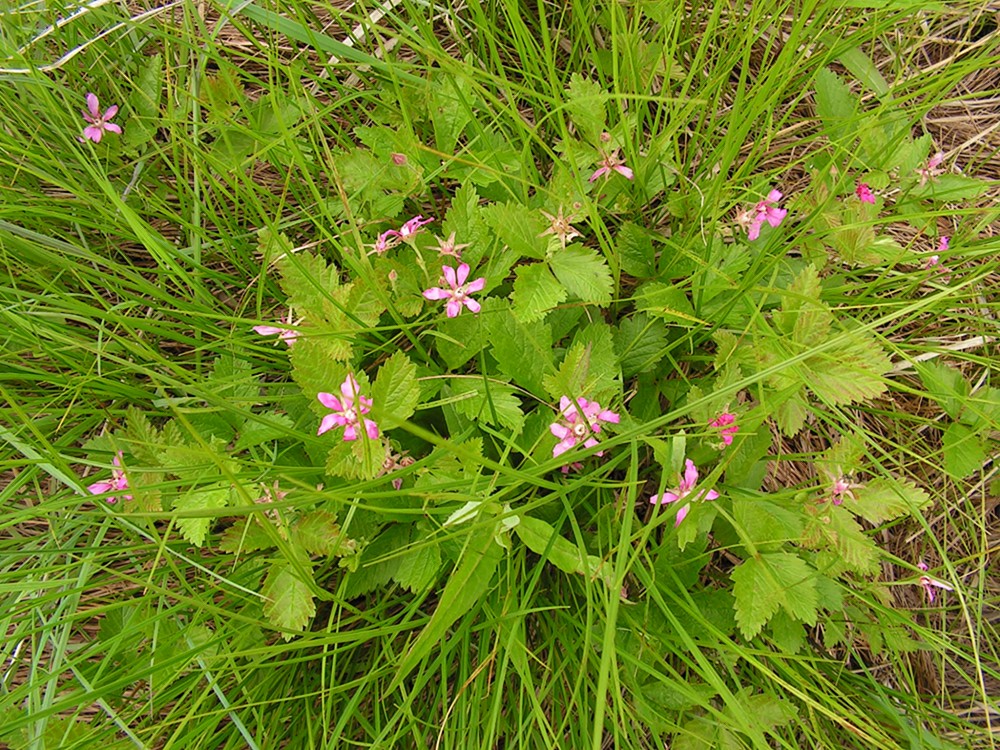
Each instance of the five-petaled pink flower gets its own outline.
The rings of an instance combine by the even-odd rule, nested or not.
[[[944,173],[944,170],[939,168],[944,159],[944,153],[938,152],[929,158],[925,166],[917,169],[916,171],[920,178],[919,183],[922,186],[936,177]]]
[[[596,447],[599,442],[593,435],[601,433],[601,422],[619,424],[620,418],[618,414],[607,409],[603,409],[598,402],[578,397],[575,403],[566,395],[560,398],[560,421],[550,424],[550,432],[561,441],[553,448],[552,457],[557,457],[580,443],[587,448]],[[596,455],[604,455],[601,450]]]
[[[724,446],[728,446],[733,443],[734,435],[738,432],[739,428],[735,423],[736,417],[733,413],[724,412],[713,420],[709,422],[709,426],[721,428],[720,435]]]
[[[474,313],[479,312],[481,308],[480,304],[467,295],[483,290],[486,278],[482,277],[466,284],[470,271],[469,264],[461,263],[456,270],[449,266],[442,266],[442,283],[446,283],[451,288],[433,287],[423,291],[423,296],[429,300],[448,300],[446,307],[447,317],[454,318],[460,313],[463,305]]]
[[[90,124],[84,128],[82,141],[89,139],[96,143],[100,143],[104,130],[120,134],[122,131],[119,125],[108,121],[117,114],[119,109],[118,105],[111,106],[102,114],[100,113],[98,97],[92,93],[87,93],[86,98],[88,111],[83,111],[83,117]]]
[[[924,575],[919,578],[919,583],[923,588],[926,594],[929,603],[933,604],[935,599],[935,593],[934,589],[937,588],[946,591],[953,591],[954,589],[951,585]],[[920,570],[926,572],[929,568],[922,560],[916,565]]]
[[[634,177],[634,173],[629,167],[625,166],[624,162],[620,159],[617,150],[604,156],[600,163],[600,165],[588,179],[591,183],[604,176],[609,176],[612,171],[617,172],[631,181]]]
[[[874,205],[876,202],[875,196],[867,183],[862,182],[858,182],[856,188],[855,192],[860,201]]]
[[[675,490],[667,491],[660,495],[652,495],[649,502],[664,504],[675,502],[684,499],[691,495],[698,480],[699,472],[691,459],[685,459],[685,469],[679,480],[679,485]],[[719,497],[719,493],[714,490],[700,490],[689,498],[688,502],[677,511],[675,527],[683,521],[690,509],[690,503],[696,501],[713,500]]]
[[[334,412],[322,418],[317,434],[320,435],[336,427],[344,427],[343,440],[348,441],[356,440],[359,436],[358,432],[363,422],[365,432],[369,439],[376,440],[380,434],[375,421],[362,417],[370,411],[372,404],[371,398],[361,396],[359,384],[352,374],[348,374],[340,389],[342,397],[338,398],[332,394],[323,392],[317,394],[318,401]]]
[[[772,189],[764,199],[760,201],[751,209],[741,212],[737,217],[737,222],[747,229],[749,241],[755,240],[759,237],[761,228],[765,222],[775,228],[779,226],[787,214],[787,210],[778,208],[775,204],[784,196],[778,189]]]
[[[253,330],[258,334],[267,336],[274,335],[278,335],[281,341],[290,347],[294,344],[298,336],[298,331],[293,329],[276,326],[266,325],[253,326]],[[287,324],[294,325],[298,322],[293,323],[291,309],[289,309]]]
[[[122,452],[119,450],[113,459],[112,479],[108,481],[102,481],[94,483],[88,486],[88,491],[95,495],[111,492],[119,493],[130,489],[127,478],[121,467],[121,462]],[[106,498],[106,502],[114,504],[118,498],[125,500],[132,500],[132,494],[124,494],[122,495],[110,496]]]

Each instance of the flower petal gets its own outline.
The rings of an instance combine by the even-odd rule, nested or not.
[[[423,291],[423,297],[429,300],[437,301],[450,298],[453,294],[448,290],[446,290],[439,287],[434,287]]]
[[[473,293],[481,291],[484,287],[486,281],[484,277],[480,277],[466,285],[466,293]]]
[[[677,515],[675,521],[675,527],[679,526],[684,519],[688,513],[690,509],[690,504],[686,504],[678,510]]]
[[[102,119],[106,121],[114,117],[117,113],[119,109],[119,105],[111,105],[105,112]]]
[[[337,417],[340,415],[332,414],[327,414],[322,420],[317,431],[317,435],[321,435],[337,426]]]
[[[451,299],[446,305],[446,315],[450,318],[454,318],[458,316],[461,311],[462,303],[456,299]]]
[[[457,283],[453,286],[460,286],[464,284],[470,273],[470,266],[466,263],[461,263],[457,269]]]
[[[464,305],[473,313],[477,313],[481,310],[481,305],[475,300],[467,297],[463,301]]]
[[[456,274],[455,269],[450,266],[442,266],[442,273],[445,281],[454,291],[459,285],[456,279]]]
[[[379,430],[377,425],[374,421],[369,419],[365,419],[364,422],[366,433],[369,439],[374,440],[378,439],[379,435]]]
[[[316,395],[321,404],[335,411],[340,412],[344,410],[344,408],[339,399],[331,393],[321,392]]]
[[[86,95],[86,101],[89,112],[94,119],[98,119],[100,115],[99,108],[99,101],[97,96],[91,92]]]
[[[556,437],[562,440],[572,435],[572,430],[561,423],[551,423],[549,427],[551,433]]]

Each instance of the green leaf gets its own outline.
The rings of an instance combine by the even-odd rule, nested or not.
[[[226,485],[217,485],[211,488],[191,490],[181,495],[174,500],[173,508],[175,512],[188,512],[220,509],[227,507],[230,488]],[[220,514],[211,514],[203,517],[191,518],[181,518],[175,517],[175,523],[185,538],[197,547],[201,547],[211,526]]]
[[[513,295],[514,313],[521,322],[528,323],[539,320],[551,309],[558,305],[566,299],[566,290],[553,275],[546,264],[538,263],[520,266],[516,270]]]
[[[871,574],[878,570],[880,548],[865,534],[848,509],[843,506],[832,506],[828,512],[813,519],[808,526],[804,534],[803,543],[808,547],[816,549],[827,547],[833,550],[836,554],[838,562],[846,568],[865,575]]]
[[[454,153],[458,139],[464,129],[473,119],[472,109],[474,97],[470,80],[459,73],[453,72],[445,76],[436,76],[430,86],[429,112],[433,126],[437,150],[445,154]]]
[[[840,53],[838,60],[857,78],[879,97],[883,97],[889,93],[889,85],[871,58],[862,51],[860,47],[852,47]]]
[[[832,404],[855,403],[880,394],[886,390],[885,375],[892,370],[892,364],[879,344],[867,334],[858,331],[841,333],[841,341],[834,347],[809,358],[806,363],[808,374],[801,372],[802,379],[820,399]]]
[[[785,543],[797,541],[801,535],[803,526],[800,514],[765,500],[747,498],[740,496],[734,500],[733,511],[735,524],[757,548],[777,547]]]
[[[308,252],[288,253],[281,260],[278,266],[281,274],[280,285],[289,298],[289,305],[301,316],[310,321],[319,321],[325,317],[325,310],[331,294],[340,286],[338,269],[332,263],[328,265],[324,259]],[[281,238],[290,248],[291,244],[287,239]]]
[[[654,370],[667,351],[667,337],[664,325],[660,322],[652,320],[646,313],[638,313],[622,320],[614,334],[615,350],[620,361],[623,377],[629,377]]]
[[[458,399],[451,404],[459,413],[468,418],[493,425],[501,425],[508,428],[514,436],[520,433],[524,420],[524,416],[519,399],[514,395],[514,389],[509,386],[476,378],[463,378],[454,381],[451,387],[452,392]]]
[[[807,624],[815,624],[816,618],[817,595],[815,583],[815,573],[804,560],[792,553],[764,553],[748,559],[735,568],[731,575],[733,580],[737,623],[744,637],[749,640],[755,636],[780,607],[793,617]]]
[[[490,583],[502,557],[503,550],[495,541],[495,530],[492,522],[472,527],[458,564],[441,593],[436,609],[430,620],[402,660],[392,681],[386,690],[386,694],[392,694],[403,680],[437,644],[443,640],[449,627],[475,605],[488,590]]]
[[[538,321],[524,323],[517,319],[507,304],[501,309],[486,308],[487,314],[482,317],[486,330],[486,337],[491,347],[490,351],[502,373],[537,396],[544,394],[543,377],[552,374],[555,369],[552,350],[552,333],[549,324]],[[530,368],[524,365],[530,361]]]
[[[653,244],[653,237],[649,231],[634,223],[626,221],[622,225],[616,237],[615,247],[618,254],[622,269],[627,273],[638,278],[648,278],[656,275],[656,251]]]
[[[820,301],[821,289],[818,273],[813,265],[809,265],[799,273],[782,297],[781,311],[775,315],[775,321],[780,330],[787,335],[791,335],[793,341],[804,346],[812,346],[825,341],[828,337],[834,318],[828,307]]]
[[[223,532],[219,545],[220,550],[233,554],[241,554],[275,547],[275,539],[262,524],[271,522],[269,520],[259,519],[253,516],[247,516],[238,520]]]
[[[398,427],[412,416],[419,401],[420,391],[416,376],[416,367],[403,351],[397,351],[380,367],[372,391],[372,405],[371,418],[375,420],[382,432]]]
[[[438,351],[442,358],[450,369],[456,370],[481,352],[485,344],[485,328],[481,313],[477,315],[465,310],[455,318],[444,318],[437,323],[436,339]]]
[[[606,393],[614,389],[615,380],[618,374],[609,330],[607,326],[591,326],[594,330],[605,332],[587,336],[586,329],[579,333],[555,374],[544,378],[545,389],[553,399],[558,399],[564,395],[573,398],[583,396],[589,399],[602,397]]]
[[[397,583],[415,593],[422,592],[431,586],[437,578],[441,565],[441,554],[438,544],[424,542],[412,548],[400,558],[398,566],[392,577]]]
[[[266,599],[263,609],[264,615],[275,628],[291,632],[282,632],[282,638],[287,641],[293,637],[294,632],[301,632],[315,614],[314,598],[309,585],[299,577],[302,572],[312,576],[311,566],[306,561],[299,564],[301,571],[286,562],[275,562],[271,566],[261,591],[262,596]]]
[[[287,415],[271,411],[256,415],[245,422],[240,431],[239,436],[233,448],[234,453],[275,440],[287,438],[294,428],[294,421]]]
[[[669,321],[680,321],[688,324],[701,322],[695,315],[694,310],[684,290],[676,286],[665,284],[661,282],[649,282],[641,286],[635,294],[636,304],[638,309],[656,317],[663,318]]]
[[[289,349],[289,356],[292,366],[292,377],[310,403],[313,412],[320,416],[328,411],[316,400],[316,395],[321,392],[337,394],[348,373],[347,367],[335,361],[340,357],[335,357],[337,345],[322,337],[299,337],[294,346]],[[362,376],[356,375],[359,379],[362,394],[367,394],[367,384]]]
[[[614,581],[614,572],[611,566],[600,558],[580,550],[578,546],[557,533],[551,525],[532,516],[522,515],[514,529],[526,547],[550,562],[565,573],[582,575],[591,580],[599,578],[612,589]]]
[[[383,464],[388,454],[388,446],[381,440],[369,440],[362,430],[358,439],[351,441],[340,441],[331,448],[328,454],[325,469],[328,474],[349,479],[374,479],[382,470]]]
[[[885,478],[876,478],[855,491],[855,501],[850,503],[849,509],[873,524],[879,524],[889,520],[910,514],[915,514],[922,508],[929,504],[930,498],[924,490],[905,480],[892,480]]]
[[[926,198],[938,202],[960,202],[974,199],[984,194],[989,188],[989,183],[979,179],[955,174],[943,174],[929,180],[922,186],[918,185],[914,187],[911,194],[918,198]]]
[[[816,75],[816,97],[817,113],[822,121],[828,137],[835,142],[845,138],[853,139],[856,127],[856,118],[857,100],[847,85],[842,82],[838,76],[827,68],[823,68]]]
[[[970,386],[959,370],[933,361],[915,363],[915,368],[929,394],[951,419],[958,419],[969,396]]]
[[[595,82],[585,78],[579,73],[573,73],[567,88],[566,107],[574,124],[587,139],[595,144],[599,142],[600,135],[606,128],[606,115],[605,106],[609,95]]]
[[[602,306],[610,304],[613,284],[610,271],[604,259],[594,250],[573,243],[562,250],[557,251],[550,261],[551,267],[556,276],[569,292],[585,302]]]
[[[162,54],[158,53],[144,59],[135,78],[129,101],[131,111],[127,125],[123,130],[124,146],[130,150],[152,145],[162,119],[160,115],[160,106],[164,81]]]
[[[502,204],[492,204],[481,209],[481,215],[499,239],[520,257],[526,257],[540,260],[545,257],[547,246],[547,239],[540,236],[546,227],[546,221],[542,214],[518,203],[509,202]]]
[[[325,510],[314,510],[299,517],[291,530],[291,540],[311,555],[340,556],[353,552],[356,546],[354,542],[343,534],[337,522],[336,515]]]
[[[955,479],[961,479],[981,469],[988,459],[988,451],[986,446],[977,434],[975,430],[962,423],[955,422],[945,428],[942,438],[945,470]]]

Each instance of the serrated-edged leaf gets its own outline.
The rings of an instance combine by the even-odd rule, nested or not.
[[[758,549],[798,540],[802,532],[802,522],[799,514],[765,500],[752,499],[740,497],[734,500],[733,513],[735,522]]]
[[[621,321],[614,335],[615,348],[621,367],[623,376],[628,377],[654,369],[666,352],[667,337],[663,323],[652,319],[644,313],[638,313]]]
[[[601,132],[605,129],[606,119],[605,105],[609,95],[599,84],[584,77],[579,73],[573,73],[567,86],[566,101],[566,108],[574,124],[592,142],[598,142]]]
[[[218,510],[227,507],[230,487],[222,485],[218,485],[213,487],[191,490],[184,493],[174,500],[173,508],[175,512],[189,512]],[[201,517],[187,518],[175,517],[174,522],[186,539],[197,547],[202,546],[210,526],[214,523],[219,514],[213,513]]]
[[[410,525],[395,523],[389,526],[361,551],[357,566],[349,573],[342,591],[345,598],[350,599],[372,592],[389,583],[396,574],[399,568],[401,556],[395,553],[409,543],[411,532]]]
[[[292,378],[309,400],[314,413],[320,414],[324,413],[324,408],[316,399],[316,393],[325,392],[337,394],[348,373],[348,368],[336,361],[328,341],[321,337],[299,338],[289,352],[292,368]],[[362,394],[368,393],[362,384]]]
[[[395,428],[402,424],[412,416],[420,399],[420,390],[416,375],[416,367],[403,351],[397,351],[383,363],[379,370],[372,388],[372,417],[383,431]]]
[[[884,376],[892,369],[892,365],[881,346],[870,336],[861,332],[845,332],[841,341],[837,346],[817,354],[807,360],[808,374],[802,377],[815,394],[827,403],[838,404],[854,403],[883,393],[886,387]]]
[[[981,469],[988,459],[987,447],[975,430],[962,423],[954,422],[945,428],[942,438],[945,470],[954,478],[959,479]]]
[[[340,528],[335,514],[321,510],[314,510],[300,516],[291,529],[291,540],[312,555],[322,555],[327,556],[348,554],[355,549],[355,542],[344,535]]]
[[[703,323],[696,316],[685,291],[679,287],[659,282],[648,282],[640,287],[635,294],[636,305],[638,309],[651,315],[669,320],[679,321],[686,324]]]
[[[415,593],[423,591],[429,587],[437,578],[441,565],[441,555],[439,547],[434,543],[415,546],[402,556],[392,577],[397,583]]]
[[[262,524],[270,522],[265,519],[259,519],[252,516],[247,516],[238,520],[224,531],[220,540],[219,547],[222,551],[234,554],[239,554],[271,548],[275,546],[275,539]]]
[[[946,365],[929,361],[915,364],[915,368],[929,394],[952,419],[958,419],[970,392],[970,386],[960,371]]]
[[[616,237],[615,243],[622,269],[627,273],[638,278],[647,278],[656,275],[656,253],[651,233],[639,225],[626,221],[622,225]]]
[[[490,583],[504,552],[495,540],[495,531],[492,523],[470,527],[469,534],[458,564],[441,593],[435,612],[402,660],[392,681],[386,691],[390,695],[424,658],[444,637],[449,627],[475,605],[488,590]]]
[[[551,328],[548,324],[540,321],[525,323],[515,317],[509,308],[508,303],[504,302],[505,308],[488,309],[489,314],[482,317],[491,351],[500,371],[510,379],[537,395],[542,395],[544,389],[542,378],[554,371]],[[530,368],[524,365],[530,361]]]
[[[238,438],[234,446],[234,451],[238,452],[270,441],[288,437],[294,426],[293,420],[285,414],[274,412],[266,412],[250,419],[245,422],[240,430]]]
[[[613,388],[617,374],[616,361],[610,343],[610,334],[606,339],[600,338],[587,340],[580,332],[555,374],[544,378],[545,387],[552,399],[558,399],[565,395],[572,398],[582,396],[589,398],[599,397]]]
[[[857,104],[857,99],[846,84],[834,73],[826,68],[818,71],[816,78],[816,99],[817,113],[822,121],[828,137],[832,140],[839,140],[853,135],[856,129],[855,123]]]
[[[517,267],[513,295],[514,313],[520,321],[527,323],[539,320],[550,310],[565,300],[567,296],[566,290],[544,263],[538,263]]]
[[[828,547],[836,553],[838,561],[848,569],[867,575],[877,571],[880,554],[878,546],[865,534],[848,509],[841,506],[832,508],[828,514],[812,522],[805,532],[808,546],[814,548]]]
[[[760,554],[743,561],[731,574],[733,580],[737,623],[744,637],[750,639],[756,636],[761,629],[780,607],[793,617],[808,624],[814,624],[816,619],[817,594],[814,577],[815,573],[804,560],[792,553],[777,552]]]
[[[524,422],[524,416],[519,399],[514,395],[514,390],[511,386],[475,378],[464,378],[454,381],[451,387],[453,395],[458,399],[451,404],[461,414],[468,418],[493,425],[501,425],[511,430],[513,436],[519,434]]]
[[[129,102],[132,113],[128,120],[128,124],[124,129],[123,136],[126,148],[133,149],[151,145],[161,121],[159,109],[164,82],[162,54],[158,53],[145,58],[135,78]]]
[[[989,188],[989,183],[981,179],[954,174],[943,174],[927,181],[925,185],[914,187],[912,193],[914,197],[925,198],[939,202],[957,202],[975,199],[985,193]]]
[[[572,244],[554,254],[550,261],[551,267],[557,278],[569,292],[585,302],[600,305],[610,304],[613,283],[610,271],[603,257],[595,250],[578,245]]]
[[[547,247],[547,239],[540,236],[546,227],[546,221],[540,212],[532,210],[518,203],[492,204],[481,209],[481,215],[499,239],[519,257],[544,259]]]
[[[388,454],[388,447],[382,438],[375,440],[367,439],[362,430],[357,440],[349,441],[341,441],[334,445],[328,453],[325,469],[328,474],[349,479],[374,479],[382,470],[383,464]]]
[[[482,312],[478,315],[466,311],[453,318],[445,318],[437,323],[436,337],[438,352],[450,369],[456,370],[481,352],[485,344],[485,329],[482,319]]]
[[[311,574],[311,567],[303,561],[296,568],[285,562],[276,562],[271,565],[260,594],[266,599],[263,609],[264,615],[274,627],[286,631],[282,636],[285,640],[289,640],[295,632],[301,632],[315,614],[314,598],[309,585],[300,578],[301,573]]]
[[[877,524],[912,513],[916,513],[930,502],[930,498],[924,490],[905,480],[892,480],[884,478],[876,478],[854,491],[855,499],[848,507],[871,523]]]
[[[322,258],[307,252],[287,253],[279,263],[280,276],[280,285],[289,297],[289,304],[295,309],[297,314],[309,320],[321,320],[324,316],[324,309],[329,297],[340,284],[338,269],[333,264],[329,264]]]

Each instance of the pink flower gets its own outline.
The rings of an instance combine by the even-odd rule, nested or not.
[[[941,236],[939,239],[938,252],[940,253],[947,252],[949,249],[950,240],[949,236]]]
[[[783,194],[778,189],[772,189],[764,200],[760,201],[751,209],[740,213],[737,217],[738,223],[745,227],[748,233],[748,239],[752,241],[758,238],[765,221],[773,227],[778,227],[787,214],[787,210],[778,208],[775,204],[782,198]]]
[[[286,345],[291,346],[295,343],[299,332],[296,330],[277,326],[265,325],[253,326],[253,330],[257,333],[264,336],[277,335]],[[290,325],[297,324],[292,322],[292,313],[289,309],[287,324]]]
[[[457,270],[449,266],[443,266],[442,271],[443,277],[441,281],[449,285],[450,289],[439,287],[429,288],[422,293],[427,300],[448,300],[446,307],[446,313],[449,318],[454,318],[460,313],[463,305],[474,313],[478,313],[481,308],[480,304],[467,295],[483,290],[486,279],[482,277],[466,284],[470,271],[469,264],[463,263],[458,266]]]
[[[709,426],[721,428],[720,435],[724,446],[728,446],[733,443],[734,435],[740,430],[735,423],[736,417],[733,413],[724,412],[709,423]]]
[[[399,231],[391,229],[384,232],[377,237],[373,251],[380,256],[393,247],[398,243]]]
[[[109,122],[117,113],[120,108],[115,104],[106,110],[103,115],[100,114],[98,97],[92,93],[87,93],[86,98],[87,106],[89,111],[83,111],[83,118],[90,124],[84,128],[82,141],[89,139],[96,143],[100,143],[104,130],[120,134],[122,131],[119,125]]]
[[[447,239],[437,238],[439,242],[437,248],[440,256],[449,256],[453,257],[457,260],[461,260],[461,251],[471,245],[467,243],[456,244],[456,233],[452,231]]]
[[[394,152],[390,154],[392,162],[397,166],[403,166],[407,164],[407,159],[406,155],[401,153]]]
[[[674,490],[665,492],[661,495],[652,495],[649,502],[664,504],[675,502],[690,496],[698,480],[699,472],[691,459],[685,459],[685,470],[679,481],[679,486]],[[696,501],[713,500],[719,497],[719,493],[714,490],[700,490],[683,506],[678,510],[675,522],[675,527],[683,521],[690,509],[690,503]]]
[[[618,414],[606,409],[602,409],[599,403],[579,397],[574,404],[567,395],[560,398],[560,414],[561,420],[550,424],[550,432],[561,441],[553,448],[553,457],[557,457],[581,442],[585,448],[595,447],[599,441],[593,436],[601,432],[601,422],[619,424],[620,418]],[[603,451],[596,454],[603,455]]]
[[[433,217],[425,220],[421,214],[404,223],[400,229],[398,235],[401,239],[405,240],[413,236],[418,232],[419,228],[434,221]]]
[[[398,244],[401,240],[406,241],[415,235],[421,227],[434,221],[434,219],[424,219],[421,214],[404,223],[399,230],[389,229],[378,236],[372,252],[380,255]]]
[[[119,492],[126,491],[130,489],[128,481],[124,472],[121,468],[121,462],[122,452],[119,450],[113,459],[112,479],[109,481],[103,481],[94,483],[88,486],[88,491],[93,494],[97,495],[112,492]],[[119,496],[122,500],[132,500],[132,495],[130,494],[116,496],[110,496],[106,498],[107,502],[112,504],[116,502]]]
[[[875,197],[867,183],[862,182],[858,182],[856,187],[855,192],[860,201],[874,205],[876,201]]]
[[[946,591],[953,591],[954,589],[951,585],[924,575],[919,578],[919,585],[923,587],[929,603],[933,604],[936,596],[934,590],[936,588]],[[922,571],[928,571],[928,566],[923,561],[919,561],[917,567]]]
[[[932,180],[939,175],[943,174],[944,170],[938,168],[945,158],[943,152],[938,152],[929,158],[925,166],[916,170],[920,178],[919,183],[921,186]]]
[[[358,383],[352,374],[348,374],[340,389],[342,396],[341,400],[329,393],[323,392],[317,394],[318,400],[325,406],[334,411],[322,419],[317,435],[321,435],[336,426],[344,427],[343,440],[348,441],[356,440],[362,423],[363,415],[369,413],[373,401],[369,398],[360,396]],[[363,418],[364,429],[369,439],[376,440],[379,435],[377,424],[372,420]]]
[[[841,505],[845,497],[855,501],[853,490],[862,486],[851,483],[844,477],[839,477],[834,483],[831,492],[831,499],[834,505]]]
[[[592,183],[603,176],[609,176],[612,171],[618,172],[627,179],[631,180],[635,177],[633,171],[625,165],[618,155],[617,150],[610,154],[605,155],[599,166],[590,177],[588,181]]]

